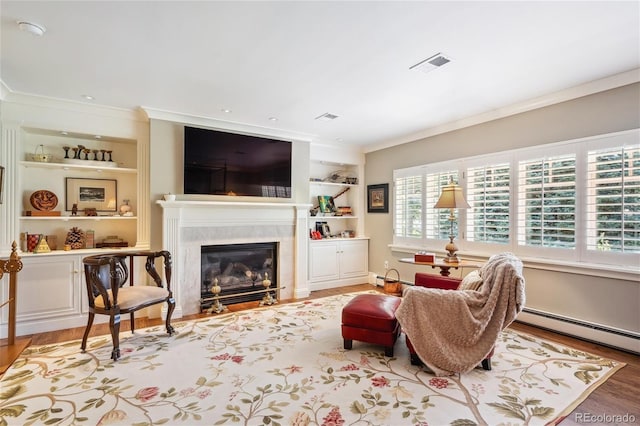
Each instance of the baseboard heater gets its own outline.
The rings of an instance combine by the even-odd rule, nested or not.
[[[384,286],[384,276],[376,275],[376,279],[375,284],[376,286],[380,287]],[[414,286],[414,283],[412,282],[405,281],[401,279],[400,278],[400,283],[405,285]]]
[[[640,334],[632,332],[576,319],[539,310],[530,308],[525,308],[518,316],[517,321],[528,324],[557,333],[566,335],[635,354],[640,354]]]

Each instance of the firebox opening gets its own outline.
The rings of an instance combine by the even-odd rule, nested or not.
[[[209,308],[215,303],[212,299],[214,295],[211,290],[214,285],[214,280],[218,279],[218,284],[221,288],[220,297],[229,296],[219,299],[225,305],[261,300],[265,293],[259,291],[265,289],[263,282],[267,277],[271,282],[271,290],[278,287],[277,276],[277,264],[278,242],[267,242],[265,243],[233,244],[201,246],[201,299],[201,312]],[[277,294],[276,289],[272,292]]]

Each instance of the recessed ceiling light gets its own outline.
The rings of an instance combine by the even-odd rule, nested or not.
[[[279,120],[277,119],[279,118],[274,117],[269,117],[269,120],[274,122]]]
[[[226,113],[230,113],[233,112],[229,109],[223,108],[225,109],[221,109],[222,112]]]
[[[20,30],[25,31],[37,36],[41,36],[46,32],[46,28],[43,26],[32,22],[24,21],[18,21],[17,23],[20,29]]]
[[[89,95],[82,95],[82,99],[83,98],[86,100],[94,100],[95,98],[93,96]]]
[[[95,139],[101,139],[101,135],[95,135]]]
[[[66,131],[62,131],[60,132],[62,136],[63,134],[64,136],[68,135],[68,132]]]

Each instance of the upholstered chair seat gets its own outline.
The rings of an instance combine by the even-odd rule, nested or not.
[[[131,287],[123,287],[118,292],[118,304],[121,310],[124,309],[129,309],[136,306],[149,303],[154,304],[166,301],[169,295],[169,291],[163,288],[152,286],[133,286]],[[99,308],[104,308],[105,304],[102,295],[100,295],[95,298],[95,306]],[[112,291],[108,289],[108,299],[112,300],[113,298]]]

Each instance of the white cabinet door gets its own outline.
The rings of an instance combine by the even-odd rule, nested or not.
[[[22,257],[23,268],[19,275],[17,290],[17,317],[18,323],[35,320],[44,321],[57,317],[79,314],[81,313],[81,298],[79,256],[44,256],[40,258],[36,256]]]
[[[320,244],[311,244],[309,253],[310,259],[310,267],[309,271],[311,281],[322,281],[334,279],[339,279],[339,273],[338,246],[337,242],[324,242]]]
[[[340,278],[349,278],[366,276],[368,272],[368,240],[357,240],[355,241],[341,241],[339,249],[339,262]]]
[[[347,285],[366,283],[368,274],[368,240],[364,239],[344,240],[323,240],[310,242],[310,261],[309,274],[311,290],[325,289]]]

